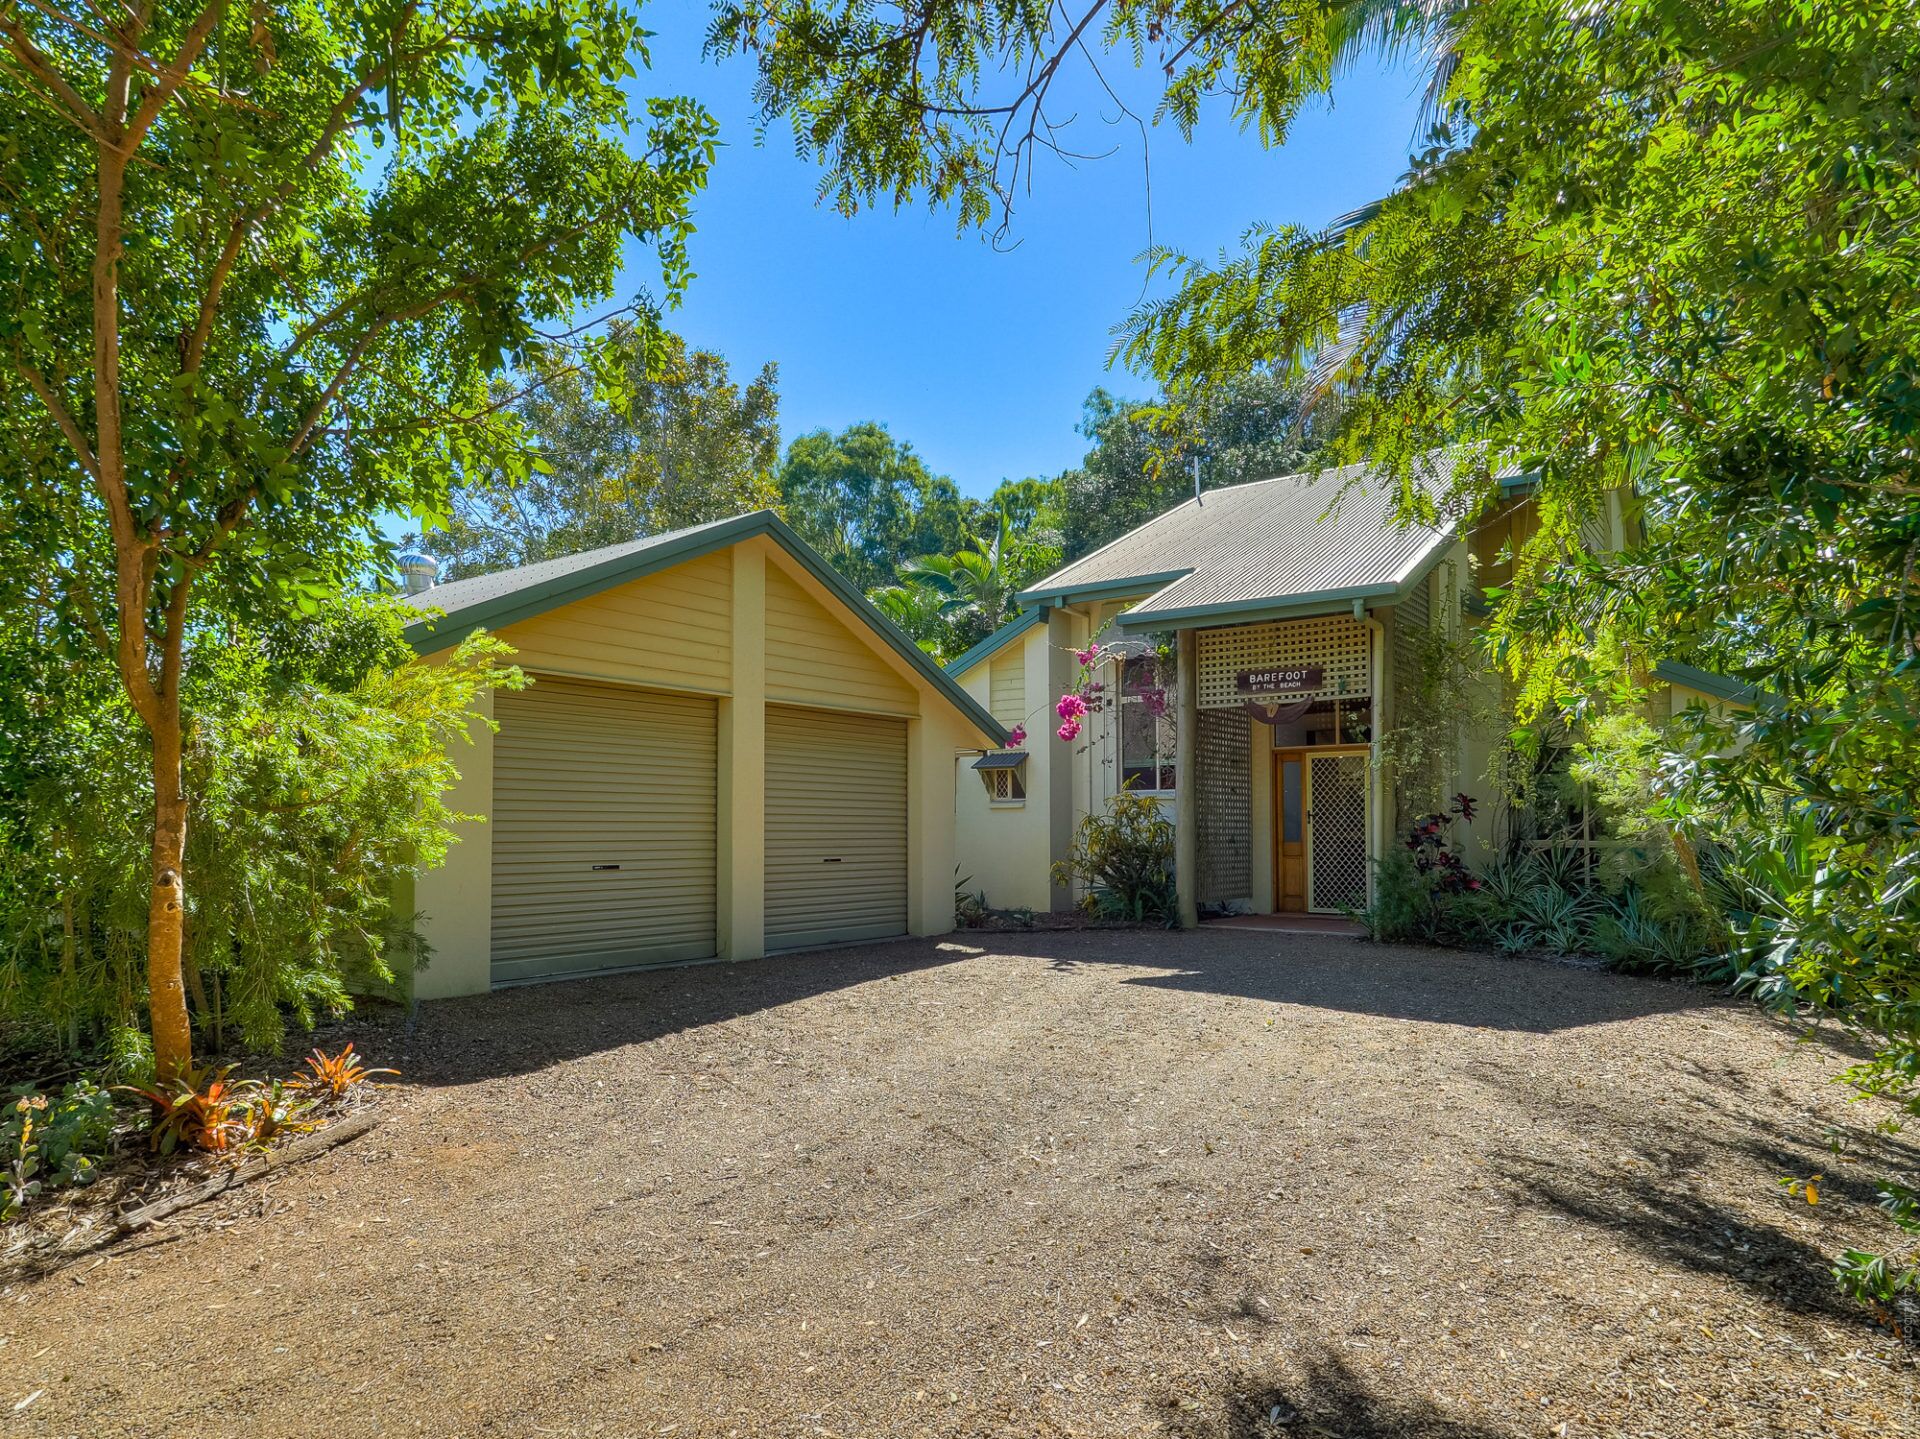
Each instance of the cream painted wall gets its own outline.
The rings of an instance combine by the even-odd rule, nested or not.
[[[903,660],[868,635],[857,633],[833,612],[841,608],[826,589],[776,547],[769,545],[766,592],[766,695],[770,701],[879,714],[910,715],[918,710],[916,683]]]
[[[1003,909],[1026,908],[1044,912],[1055,906],[1056,891],[1050,880],[1052,854],[1049,797],[1059,746],[1041,710],[1045,705],[1049,625],[1042,621],[958,678],[964,689],[981,704],[991,703],[995,669],[999,669],[1003,701],[1007,694],[1008,661],[1019,667],[1027,730],[1026,800],[1018,804],[994,804],[972,765],[975,755],[963,754],[956,759],[954,782],[957,880],[966,880],[969,891],[984,892],[990,906]]]
[[[908,842],[909,931],[930,936],[952,930],[957,756],[989,742],[935,685],[868,628],[779,545],[760,536],[499,630],[517,650],[516,662],[535,679],[547,674],[719,697],[718,958],[740,960],[764,955],[765,705],[769,700],[907,718],[909,751]],[[463,823],[445,864],[414,879],[411,898],[434,954],[414,978],[415,997],[428,999],[486,992],[490,987],[492,834],[484,821]],[[447,801],[455,810],[487,816],[492,808],[493,738],[491,727],[475,725],[472,745],[455,756],[460,776]]]
[[[416,1000],[485,992],[490,985],[492,843],[490,826],[483,817],[455,825],[455,840],[442,867],[421,872],[413,882],[413,906],[423,917],[422,926],[432,950],[426,965],[414,973],[412,987]],[[444,798],[450,810],[485,817],[491,812],[493,777],[493,697],[490,692],[479,695],[475,706],[485,718],[469,727],[469,743],[453,755],[459,778]]]
[[[731,614],[732,564],[728,551],[706,556],[499,629],[498,635],[519,650],[522,667],[555,674],[710,694],[726,694],[731,688],[732,619]]]

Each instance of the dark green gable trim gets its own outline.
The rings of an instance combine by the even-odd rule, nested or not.
[[[659,542],[623,552],[604,561],[518,587],[511,587],[440,616],[428,616],[407,626],[404,635],[418,654],[425,655],[451,648],[477,629],[497,629],[715,552],[762,534],[773,540],[928,681],[941,694],[999,746],[1006,742],[1006,730],[941,668],[810,547],[786,522],[767,509],[663,537]]]
[[[1001,649],[1045,618],[1046,610],[1036,607],[1025,611],[946,665],[945,670],[950,675],[958,677]]]
[[[1057,607],[1073,603],[1147,595],[1194,572],[1190,567],[1085,584],[1053,588],[1042,586],[1025,590],[1014,596],[1016,603]]]

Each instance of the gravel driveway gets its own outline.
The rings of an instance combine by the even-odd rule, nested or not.
[[[1372,946],[1341,938],[1212,930],[968,935],[538,988],[425,1006],[410,1029],[356,1029],[369,1056],[408,1071],[372,1136],[175,1223],[173,1239],[0,1290],[0,1432],[57,1435],[433,1436],[1326,1435],[1871,1435],[1920,1434],[1913,1357],[1833,1299],[1825,1255],[1880,1234],[1865,1180],[1826,1151],[1827,1127],[1871,1122],[1829,1079],[1840,1059],[1740,1006],[1685,987],[1518,960]],[[1826,1172],[1819,1208],[1784,1195],[1777,1179]]]

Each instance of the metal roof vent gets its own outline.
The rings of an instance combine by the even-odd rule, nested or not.
[[[399,552],[397,559],[406,594],[417,595],[433,587],[437,580],[441,563],[437,559],[421,550],[408,548]]]

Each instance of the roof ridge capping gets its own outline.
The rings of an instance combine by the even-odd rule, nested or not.
[[[788,553],[996,744],[1004,743],[1007,731],[953,679],[771,509],[762,509],[686,528],[429,588],[407,599],[423,616],[405,626],[405,637],[419,655],[450,649],[476,630],[498,628],[723,549],[763,533]],[[469,582],[473,588],[446,605],[447,592]]]

